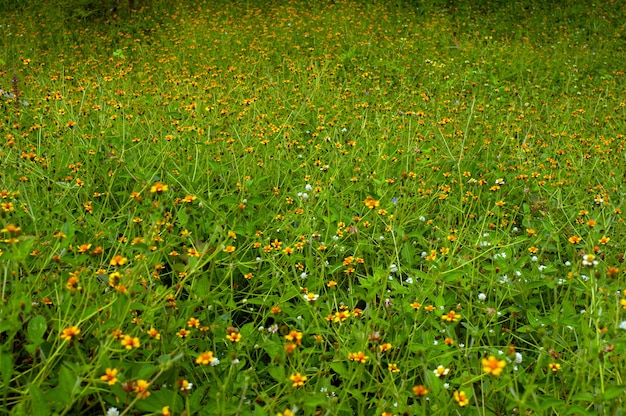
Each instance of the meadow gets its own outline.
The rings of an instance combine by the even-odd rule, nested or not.
[[[0,13],[0,311],[0,415],[65,415],[619,415],[626,406],[626,310],[624,198],[626,191],[625,5],[615,0],[588,5],[583,0],[490,2],[317,0],[154,2],[131,11],[113,11],[103,18],[67,17],[58,10],[22,1]]]

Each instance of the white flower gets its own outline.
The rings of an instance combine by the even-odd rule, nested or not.
[[[114,407],[112,407],[108,409],[106,413],[106,416],[119,416],[120,414],[118,409]]]
[[[308,276],[309,275],[305,272],[302,272],[300,276],[302,279],[306,279]]]
[[[398,271],[398,268],[396,264],[391,264],[390,267],[390,272],[393,273],[394,273]]]
[[[596,260],[596,256],[592,254],[587,254],[583,255],[582,265],[588,267],[592,267],[598,264],[598,261]]]
[[[220,360],[216,357],[214,357],[210,363],[211,366],[216,366],[220,364]]]
[[[449,383],[444,383],[443,385],[444,389],[449,389],[450,386]]]
[[[514,362],[518,364],[521,364],[523,360],[523,357],[521,353],[517,352],[516,351]]]
[[[314,302],[315,301],[319,298],[319,295],[311,292],[307,293],[308,294],[303,295],[304,300],[305,300],[310,303]]]
[[[622,329],[626,330],[626,321],[622,321],[619,325],[619,328]]]
[[[478,299],[482,301],[485,301],[487,297],[485,293],[479,293],[478,295]]]
[[[312,185],[308,184],[306,184],[305,189],[308,192],[312,191],[313,189]]]
[[[231,363],[232,365],[236,365],[239,364],[240,360],[239,362],[239,359],[235,358],[236,359],[233,359]]]
[[[422,222],[426,221],[426,218],[423,216],[421,216],[417,219]]]
[[[405,281],[407,284],[411,284],[413,283],[413,279],[410,277],[405,280]]]
[[[449,368],[447,368],[441,365],[439,365],[433,372],[437,377],[441,378],[449,374],[450,371]]]

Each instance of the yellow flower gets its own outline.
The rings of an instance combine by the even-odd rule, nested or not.
[[[424,385],[417,385],[413,387],[413,391],[416,396],[425,396],[429,391],[430,390],[426,389]]]
[[[127,261],[128,259],[120,255],[115,255],[111,260],[110,262],[111,266],[120,266],[124,265]]]
[[[242,337],[242,335],[237,332],[234,332],[234,331],[226,335],[227,340],[232,341],[230,342],[236,343],[240,341]]]
[[[151,393],[148,390],[150,383],[145,380],[137,380],[135,384],[134,391],[139,399],[144,399],[150,396]]]
[[[355,361],[363,364],[367,361],[369,357],[364,354],[364,353],[360,351],[356,353],[349,353],[349,355],[348,357],[350,361]]]
[[[66,328],[62,330],[60,337],[65,340],[68,341],[72,340],[73,337],[78,335],[82,331],[76,326],[72,326]]]
[[[498,376],[502,373],[503,369],[506,365],[506,361],[502,360],[498,360],[495,356],[489,356],[489,358],[482,360],[483,371],[488,374],[490,374],[494,376]]]
[[[461,317],[461,315],[452,310],[446,314],[441,317],[442,320],[449,322],[454,322],[458,321]]]
[[[156,182],[155,184],[151,186],[150,191],[152,193],[160,193],[164,192],[168,190],[168,185],[164,184],[161,182]]]
[[[550,370],[554,373],[558,372],[560,370],[561,366],[560,364],[556,363],[550,363],[548,366]]]
[[[139,348],[140,344],[140,342],[139,338],[135,337],[134,338],[129,335],[124,335],[121,341],[121,345],[125,347],[127,350],[131,350],[133,347],[138,348]]]
[[[454,400],[457,402],[460,407],[464,407],[468,405],[469,404],[469,400],[467,397],[466,393],[462,391],[455,391],[453,395],[454,396]]]
[[[202,352],[196,359],[196,364],[206,365],[210,364],[213,360],[214,359],[214,355],[212,351]]]
[[[375,208],[380,206],[380,201],[376,200],[369,196],[364,200],[364,204],[370,209],[375,209]]]
[[[106,368],[105,373],[106,374],[100,377],[101,381],[105,381],[110,385],[114,385],[118,380],[116,376],[118,372],[118,370],[116,369]]]
[[[290,376],[290,380],[293,382],[292,386],[295,387],[302,387],[307,379],[307,377],[300,374],[301,373],[297,373]]]

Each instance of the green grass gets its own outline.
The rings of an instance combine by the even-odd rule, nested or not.
[[[475,6],[473,2],[299,1],[224,2],[207,0],[176,6],[155,3],[127,17],[73,24],[22,1],[20,9],[1,14],[0,101],[0,388],[3,404],[0,414],[65,415],[163,414],[184,415],[242,414],[397,415],[621,414],[626,401],[626,301],[624,228],[626,91],[623,63],[626,8],[619,2],[496,2]]]

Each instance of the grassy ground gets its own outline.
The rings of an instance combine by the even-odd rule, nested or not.
[[[626,91],[623,64],[626,9],[620,2],[495,2],[478,6],[472,2],[300,1],[230,2],[207,0],[177,6],[160,4],[105,21],[70,25],[52,11],[26,7],[1,14],[0,127],[0,368],[1,414],[64,415],[358,414],[569,415],[619,414],[625,403],[626,298],[624,228]]]

